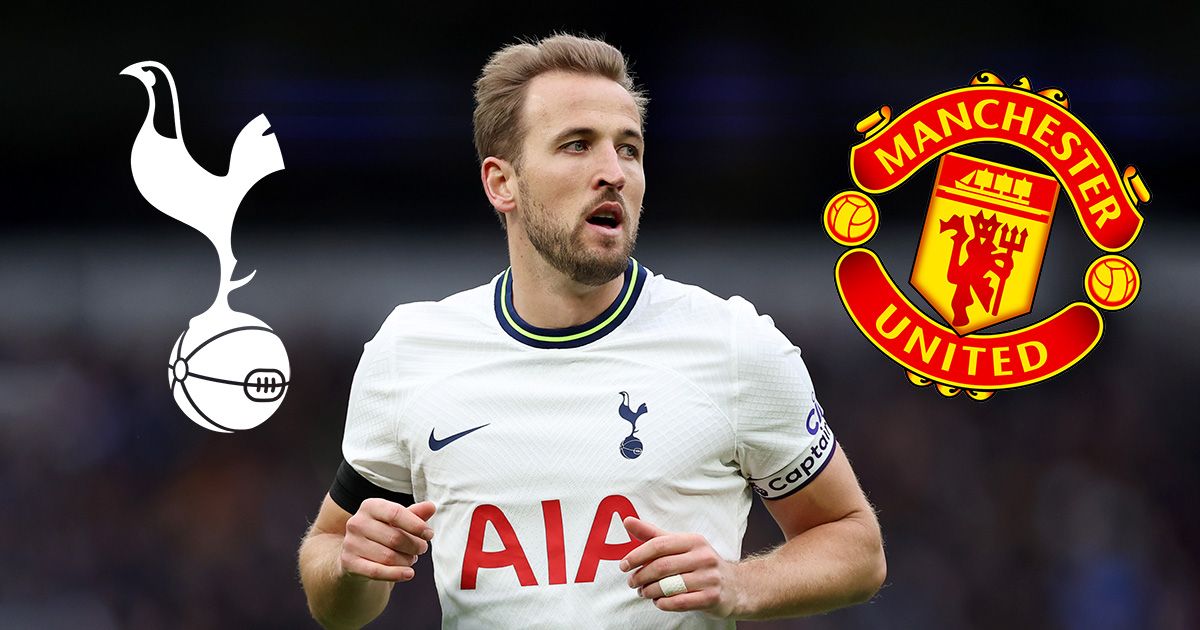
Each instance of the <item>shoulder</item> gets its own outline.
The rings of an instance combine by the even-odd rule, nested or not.
[[[682,333],[693,348],[700,347],[724,357],[731,363],[730,378],[740,381],[745,385],[776,376],[786,366],[790,372],[804,372],[795,368],[803,365],[800,349],[780,331],[771,316],[759,312],[755,305],[742,296],[720,297],[698,286],[672,280],[659,275],[652,275],[648,281],[650,288],[649,314],[659,332],[677,339]]]
[[[481,348],[487,347],[494,333],[487,317],[491,317],[491,283],[454,294],[441,300],[406,303],[396,306],[385,319],[375,335],[364,347],[363,362],[369,359],[387,362],[391,378],[411,383],[454,366],[472,362]]]
[[[423,301],[400,304],[393,308],[382,324],[376,339],[396,341],[418,341],[423,338],[443,338],[453,331],[462,332],[478,326],[480,322],[487,321],[484,317],[490,313],[493,284],[490,283],[456,293],[438,301]]]
[[[742,296],[734,295],[728,298],[720,297],[701,287],[670,279],[662,275],[652,274],[647,282],[648,288],[647,306],[654,316],[670,312],[677,317],[683,317],[714,333],[728,334],[734,339],[745,334],[775,329],[773,320],[768,316],[759,314],[755,306]]]
[[[759,313],[754,304],[741,296],[721,297],[701,287],[669,279],[660,275],[653,275],[648,279],[645,303],[637,306],[643,311],[636,319],[637,338],[648,350],[685,361],[690,365],[703,358],[703,366],[720,380],[732,382],[756,373],[754,366],[777,357],[799,352],[796,348],[776,327],[771,317]]]
[[[728,317],[744,303],[748,304],[743,298],[736,296],[727,299],[718,296],[699,286],[682,282],[651,272],[647,282],[648,304],[653,306],[675,308],[686,308],[694,310],[700,314]]]

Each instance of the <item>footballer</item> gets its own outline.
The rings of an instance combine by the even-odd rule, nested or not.
[[[736,620],[806,615],[866,601],[881,587],[886,571],[878,521],[825,417],[799,350],[744,298],[725,299],[654,273],[633,257],[646,183],[643,167],[645,98],[634,84],[621,52],[600,40],[561,35],[506,47],[492,55],[475,85],[474,133],[483,190],[506,229],[510,266],[489,283],[439,301],[399,305],[365,347],[351,390],[342,449],[344,459],[299,552],[300,573],[311,612],[327,628],[361,627],[382,613],[394,585],[413,579],[415,570],[433,570],[445,628],[730,628]],[[743,559],[741,545],[753,494],[759,494],[787,542]]]

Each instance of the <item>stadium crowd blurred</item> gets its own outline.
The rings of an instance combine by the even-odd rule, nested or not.
[[[823,324],[776,317],[780,326],[804,350],[824,405],[882,520],[890,573],[883,591],[870,604],[806,620],[762,623],[762,628],[1065,628],[1074,629],[1193,628],[1200,620],[1196,604],[1199,507],[1187,491],[1196,475],[1196,427],[1187,423],[1183,400],[1194,386],[1188,344],[1148,326],[1115,323],[1093,357],[1052,381],[979,403],[943,399],[930,389],[918,390],[862,339],[822,330]],[[278,328],[288,345],[295,383],[278,413],[260,428],[228,437],[201,430],[178,412],[162,376],[172,322],[152,322],[145,334],[116,343],[67,326],[31,336],[6,329],[0,340],[0,495],[3,499],[0,627],[77,628],[311,627],[294,567],[297,544],[335,472],[348,386],[362,345],[378,321],[338,334],[304,326],[303,317]],[[427,564],[415,582],[397,588],[379,627],[439,627],[438,605]],[[757,501],[743,547],[746,553],[780,542],[779,532]]]

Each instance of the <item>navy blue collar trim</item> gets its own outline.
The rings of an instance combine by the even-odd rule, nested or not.
[[[504,272],[496,283],[494,303],[495,313],[500,326],[508,335],[524,344],[538,348],[573,348],[582,346],[602,338],[614,330],[628,317],[639,297],[649,272],[631,257],[625,271],[622,288],[615,300],[606,310],[589,322],[568,328],[550,329],[533,326],[519,316],[513,304],[512,279],[511,267]]]

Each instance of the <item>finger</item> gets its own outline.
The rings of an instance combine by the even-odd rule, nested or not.
[[[656,537],[670,533],[650,523],[634,517],[627,517],[621,522],[631,537],[641,541],[646,541]]]
[[[382,521],[366,519],[353,519],[347,522],[347,537],[357,536],[380,544],[401,553],[417,555],[425,553],[428,549],[429,543],[425,540],[394,526]]]
[[[662,585],[656,580],[637,589],[637,596],[646,599],[658,599],[666,595],[662,590]],[[704,589],[701,585],[702,579],[693,572],[686,572],[686,574],[679,574],[683,579],[684,588],[686,588],[685,593],[693,592]]]
[[[360,512],[364,510],[375,519],[390,524],[418,537],[428,540],[433,538],[433,531],[423,519],[407,508],[399,504],[381,499],[367,499],[360,508]]]
[[[412,566],[419,557],[418,555],[400,552],[374,541],[362,538],[348,538],[344,544],[344,551],[351,555],[368,561],[386,566]]]
[[[627,581],[630,587],[634,588],[653,585],[659,580],[668,576],[692,572],[698,568],[698,555],[689,553],[662,556],[647,563],[631,575]]]
[[[635,567],[641,566],[663,556],[685,553],[693,547],[694,542],[691,536],[675,534],[656,537],[641,544],[623,558],[618,567],[623,571],[628,571]]]
[[[424,502],[417,503],[408,507],[408,510],[419,518],[426,521],[433,516],[436,511],[436,506],[430,501],[422,501]]]
[[[354,558],[342,563],[345,573],[373,580],[393,582],[403,582],[411,580],[415,575],[415,569],[405,566],[389,566],[380,564],[361,558]]]
[[[719,603],[718,595],[711,591],[696,591],[683,593],[669,597],[660,597],[654,600],[654,605],[661,610],[673,612],[696,610],[709,610]]]

